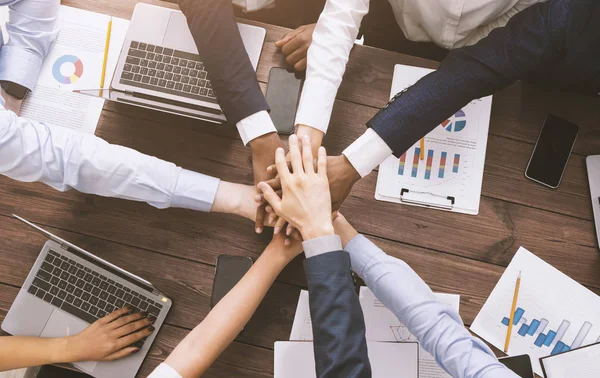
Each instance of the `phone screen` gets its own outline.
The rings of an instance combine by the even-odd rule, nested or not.
[[[556,189],[560,183],[578,133],[578,126],[565,120],[552,115],[548,115],[538,139],[526,171],[526,177]]]
[[[213,285],[211,300],[211,309],[235,286],[248,271],[252,265],[252,259],[245,257],[225,255],[218,255]]]
[[[506,366],[512,371],[522,378],[534,378],[534,374],[531,362],[529,355],[521,355],[509,357],[501,358],[498,360]]]
[[[276,128],[279,133],[290,134],[294,131],[296,112],[302,84],[302,79],[300,75],[296,73],[288,71],[284,68],[273,67],[270,71],[267,90],[266,99],[271,109],[270,116],[273,121]]]

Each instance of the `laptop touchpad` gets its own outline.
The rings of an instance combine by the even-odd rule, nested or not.
[[[85,329],[89,324],[73,316],[62,311],[55,310],[50,317],[40,337],[55,338],[60,337],[71,336],[79,333]],[[97,363],[92,361],[86,361],[84,362],[79,362],[73,364],[88,373],[92,373]]]
[[[194,39],[189,29],[185,15],[180,12],[172,12],[168,23],[167,30],[164,37],[163,46],[164,46],[178,50],[185,51],[197,54],[198,52]]]

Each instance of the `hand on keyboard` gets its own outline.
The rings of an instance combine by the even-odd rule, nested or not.
[[[70,357],[69,361],[107,361],[119,359],[139,351],[138,347],[134,345],[154,332],[154,328],[151,324],[155,320],[146,313],[138,312],[131,313],[132,309],[128,307],[124,307],[109,314],[99,319],[79,334],[66,338],[67,342],[65,346],[67,353]]]

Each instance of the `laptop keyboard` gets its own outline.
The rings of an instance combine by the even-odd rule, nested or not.
[[[85,321],[91,323],[113,311],[129,305],[139,312],[146,312],[155,317],[159,315],[162,304],[150,299],[131,288],[123,285],[87,267],[54,251],[49,251],[29,288],[28,292],[53,305]],[[137,342],[136,346],[141,347],[142,343]]]
[[[217,97],[212,88],[210,80],[199,55],[135,41],[131,41],[121,76],[120,83],[161,92],[214,103],[218,103]]]

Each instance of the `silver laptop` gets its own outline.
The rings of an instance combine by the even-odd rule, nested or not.
[[[128,31],[111,84],[111,92],[108,98],[114,100],[157,110],[220,123],[226,120],[218,103],[217,95],[212,88],[208,73],[200,57],[185,16],[182,12],[162,7],[138,3],[135,8]],[[253,66],[256,70],[266,34],[266,29],[244,24],[238,24],[245,48]]]
[[[128,304],[139,311],[144,311],[157,318],[154,323],[155,331],[145,339],[135,344],[141,351],[118,361],[104,362],[87,361],[73,364],[78,368],[97,378],[134,377],[139,369],[172,304],[171,300],[165,296],[149,282],[126,271],[84,250],[17,216],[12,215],[50,239],[44,245],[41,252],[0,327],[9,334],[22,336],[61,337],[76,334],[101,317]]]
[[[590,188],[591,200],[593,211],[598,242],[600,246],[600,155],[591,155],[586,158],[586,162],[589,184]]]

